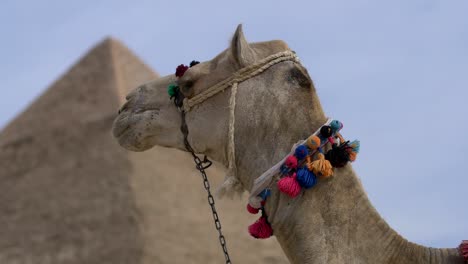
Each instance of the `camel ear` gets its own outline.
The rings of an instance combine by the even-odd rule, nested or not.
[[[231,46],[231,51],[234,58],[238,64],[242,67],[252,64],[255,62],[256,58],[254,50],[250,47],[247,41],[244,36],[242,28],[242,24],[239,24],[234,35],[232,39]]]

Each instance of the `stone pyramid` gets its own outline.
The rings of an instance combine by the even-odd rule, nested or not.
[[[110,132],[112,122],[125,95],[133,88],[159,76],[117,41],[109,38],[98,44],[61,77],[41,96],[3,130],[0,134],[0,263],[88,263],[92,264],[145,263],[223,263],[223,258],[201,180],[194,169],[188,154],[179,151],[157,147],[142,153],[128,152],[117,145]],[[257,217],[248,215],[244,210],[245,197],[241,200],[221,200],[217,204],[233,262],[238,263],[288,263],[274,238],[264,241],[254,240],[247,235],[246,228]],[[221,168],[214,166],[208,172],[214,186],[220,183],[223,172]]]

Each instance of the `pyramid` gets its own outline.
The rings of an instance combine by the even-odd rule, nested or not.
[[[129,152],[120,147],[112,137],[110,130],[118,109],[130,89],[159,76],[118,41],[109,37],[93,48],[53,84],[22,113],[0,132],[0,263],[113,263],[222,263],[224,259],[222,255],[201,179],[195,171],[189,154],[180,151],[158,147],[142,153]],[[216,201],[233,262],[240,263],[288,263],[275,240],[259,241],[249,237],[245,228],[257,217],[246,214],[244,205],[246,197],[239,200],[228,200]],[[219,165],[207,171],[214,185],[220,184],[224,171]]]

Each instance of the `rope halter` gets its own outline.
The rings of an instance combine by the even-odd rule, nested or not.
[[[300,63],[299,59],[295,53],[291,51],[284,51],[269,56],[249,66],[242,68],[224,80],[204,90],[200,93],[190,98],[185,98],[183,102],[183,110],[187,112],[191,111],[194,107],[217,94],[231,87],[231,93],[229,103],[229,112],[228,151],[227,155],[228,163],[228,170],[224,181],[218,191],[218,195],[222,196],[226,195],[231,196],[235,193],[242,193],[244,189],[236,174],[235,145],[235,112],[237,88],[239,83],[254,77],[262,73],[274,65],[284,61],[292,61],[296,63]]]

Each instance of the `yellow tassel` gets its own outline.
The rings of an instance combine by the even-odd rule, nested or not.
[[[311,157],[310,155],[306,157],[306,165],[309,171],[312,171],[313,170]]]
[[[327,161],[322,153],[317,153],[318,159],[314,161],[307,165],[309,169],[315,173],[324,177],[328,177],[332,175],[333,173],[333,168],[331,164],[328,160]]]

